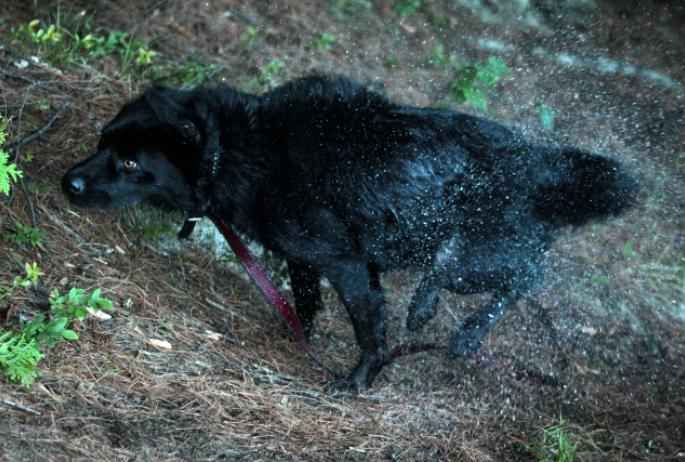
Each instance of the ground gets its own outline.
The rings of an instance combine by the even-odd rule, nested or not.
[[[28,141],[12,153],[26,177],[9,198],[0,194],[0,229],[11,233],[17,220],[38,226],[45,236],[37,246],[0,241],[0,287],[8,288],[26,263],[36,262],[43,271],[38,289],[21,289],[0,300],[0,327],[10,331],[45,309],[48,290],[99,289],[116,304],[111,320],[88,319],[76,325],[80,340],[58,343],[40,364],[42,375],[28,388],[3,380],[0,385],[0,460],[451,460],[478,461],[557,459],[544,453],[556,428],[578,444],[576,460],[685,460],[685,217],[683,213],[685,147],[685,6],[682,1],[439,0],[418,2],[418,9],[402,19],[395,5],[412,2],[357,0],[245,2],[234,0],[48,1],[4,0],[0,18],[0,112],[10,120],[7,147],[19,140]],[[639,175],[642,188],[637,206],[627,214],[599,225],[568,231],[549,254],[547,278],[540,290],[510,313],[491,331],[479,357],[450,361],[431,351],[399,359],[360,395],[329,394],[323,385],[330,377],[303,354],[242,272],[195,241],[174,245],[173,237],[150,238],[159,219],[144,208],[104,213],[74,209],[60,193],[59,180],[67,168],[93,151],[101,126],[150,79],[157,79],[167,69],[166,83],[195,83],[206,77],[256,91],[314,70],[353,76],[411,105],[446,105],[499,120],[540,141],[572,144],[619,158]],[[124,30],[145,44],[142,51],[156,51],[149,63],[84,53],[56,58],[48,43],[33,44],[19,29],[34,19],[68,28],[87,21],[99,35]],[[417,274],[397,271],[382,279],[390,303],[390,342],[447,341],[453,327],[485,298],[444,295],[437,317],[421,333],[409,334],[402,323]],[[512,71],[487,94],[487,110],[458,104],[447,96],[457,76],[455,68],[429,60],[438,46],[463,62],[481,63],[494,56],[503,60]],[[326,311],[318,317],[313,345],[329,366],[346,371],[358,355],[351,329],[334,293],[326,292]],[[283,269],[273,256],[265,255],[266,267],[281,280]],[[554,113],[554,130],[544,128],[541,107]],[[548,384],[526,370],[555,377],[557,384]],[[45,128],[40,137],[25,138],[39,128]]]

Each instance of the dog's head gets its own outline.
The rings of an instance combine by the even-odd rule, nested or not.
[[[184,108],[180,102],[182,92],[149,86],[142,96],[125,105],[113,120],[106,125],[102,132],[96,154],[73,167],[64,176],[62,182],[63,191],[70,201],[78,206],[104,208],[118,207],[133,204],[140,201],[147,201],[158,207],[170,210],[190,211],[197,208],[197,165],[202,148],[202,137],[196,115]]]

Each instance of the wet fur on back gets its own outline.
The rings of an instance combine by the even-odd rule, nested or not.
[[[565,225],[581,225],[624,210],[635,199],[636,181],[617,161],[573,148],[536,146],[498,123],[456,111],[401,106],[349,79],[315,76],[299,79],[257,97],[223,86],[180,90],[151,87],[129,104],[104,128],[97,154],[72,168],[63,179],[63,191],[74,204],[93,207],[117,207],[145,200],[167,210],[179,210],[196,215],[216,214],[287,261],[298,314],[309,333],[321,304],[319,279],[326,276],[340,296],[350,317],[361,352],[360,361],[347,378],[333,386],[354,389],[369,385],[389,359],[385,338],[386,314],[378,273],[408,267],[423,269],[423,277],[408,308],[407,327],[417,331],[434,315],[440,290],[445,289],[464,294],[491,292],[492,299],[463,322],[450,342],[449,355],[464,355],[477,348],[490,327],[519,298],[529,294],[539,276],[545,252]]]

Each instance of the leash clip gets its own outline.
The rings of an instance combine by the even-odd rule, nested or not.
[[[178,233],[178,239],[185,239],[189,237],[193,231],[196,225],[202,218],[202,216],[193,214],[187,216],[181,229]]]

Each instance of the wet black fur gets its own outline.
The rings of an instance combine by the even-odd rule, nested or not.
[[[184,90],[149,87],[142,96],[123,107],[118,115],[104,128],[97,154],[72,168],[63,179],[63,191],[75,205],[113,208],[146,200],[162,208],[202,215],[215,212],[239,230],[282,256],[288,263],[298,314],[307,330],[320,307],[319,278],[326,277],[338,292],[350,316],[361,351],[361,360],[340,387],[358,388],[369,385],[389,359],[385,338],[386,312],[378,273],[395,268],[420,268],[425,272],[408,309],[407,327],[418,330],[434,315],[440,289],[463,294],[490,292],[493,299],[464,322],[452,339],[448,353],[461,356],[477,348],[493,323],[522,296],[530,292],[540,274],[544,254],[563,226],[578,225],[623,210],[634,198],[636,183],[618,162],[577,149],[533,145],[498,123],[454,111],[400,106],[348,79],[314,76],[294,81],[261,96],[245,94],[225,85]]]

